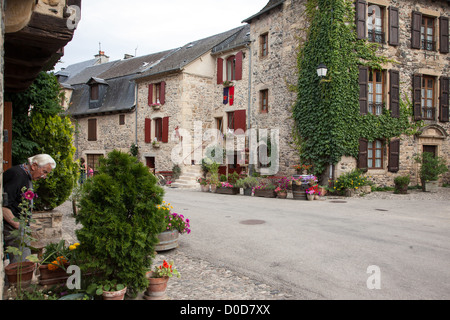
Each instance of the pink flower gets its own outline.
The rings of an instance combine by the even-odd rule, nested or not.
[[[35,196],[34,192],[30,190],[26,191],[23,195],[24,198],[31,201]]]

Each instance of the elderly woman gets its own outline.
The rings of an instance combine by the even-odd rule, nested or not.
[[[3,173],[3,188],[4,192],[7,196],[7,198],[3,200],[3,207],[2,207],[4,223],[3,234],[4,236],[5,248],[9,246],[17,246],[15,237],[10,234],[11,231],[19,228],[19,222],[14,221],[14,217],[19,217],[21,213],[19,205],[22,201],[22,191],[23,187],[29,188],[33,187],[32,182],[39,179],[45,179],[50,172],[56,167],[56,162],[52,157],[46,154],[40,154],[29,158],[27,163],[15,166],[14,166]],[[10,254],[10,263],[17,262],[17,258]],[[30,254],[29,247],[28,250],[24,250],[22,257],[26,257]]]

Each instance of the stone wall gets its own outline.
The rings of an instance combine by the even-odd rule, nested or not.
[[[125,116],[125,125],[119,125],[119,114],[106,115],[78,118],[72,121],[76,129],[75,140],[75,146],[77,150],[76,158],[84,157],[87,161],[86,156],[88,154],[101,154],[105,155],[115,149],[126,152],[130,151],[130,147],[135,141],[136,125],[135,112],[121,114]],[[97,119],[97,141],[88,141],[88,119]]]

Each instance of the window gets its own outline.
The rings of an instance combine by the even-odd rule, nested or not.
[[[158,118],[154,120],[155,122],[155,137],[157,141],[162,141],[163,133],[163,120],[162,118]]]
[[[88,119],[88,141],[97,141],[97,119]]]
[[[161,83],[158,83],[154,85],[154,103],[160,103],[161,89]]]
[[[150,169],[152,173],[155,173],[155,157],[147,157],[145,158],[146,160],[146,166]]]
[[[368,142],[368,151],[367,156],[368,162],[367,164],[369,169],[382,169],[383,167],[383,144],[381,140],[376,140],[372,142]]]
[[[421,31],[421,49],[422,49],[430,51],[434,51],[435,49],[434,32],[434,21],[435,19],[431,17],[422,16]]]
[[[217,117],[219,118],[215,118],[216,128],[219,132],[223,133],[223,118],[221,117]]]
[[[377,70],[369,70],[368,94],[368,112],[377,115],[381,115],[382,113],[384,98],[384,76],[383,71]]]
[[[381,7],[377,5],[369,5],[368,10],[368,21],[367,25],[368,27],[368,41],[373,42],[381,43],[385,43],[384,18],[385,12],[385,8]]]
[[[90,85],[90,100],[94,100],[95,101],[99,99],[99,85],[95,83]]]
[[[225,78],[229,81],[235,80],[236,61],[235,56],[230,56],[226,61],[226,74],[227,78]]]
[[[165,105],[165,99],[166,83],[163,81],[159,83],[149,84],[148,91],[148,105],[151,106],[155,104]]]
[[[124,125],[125,123],[125,115],[119,115],[119,125]]]
[[[92,168],[95,174],[98,170],[100,157],[101,159],[103,156],[103,154],[86,154],[87,162],[88,167]]]
[[[260,36],[260,55],[261,57],[265,57],[268,56],[268,33],[266,33]]]
[[[233,129],[235,129],[234,122],[234,112],[228,112],[227,115],[227,129],[235,130]]]
[[[268,89],[265,89],[260,91],[260,107],[261,113],[267,113],[268,111]]]
[[[435,81],[433,77],[429,76],[422,76],[421,100],[422,119],[434,120],[434,83]]]

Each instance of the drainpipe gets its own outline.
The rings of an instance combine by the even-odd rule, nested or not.
[[[250,42],[250,43],[246,45],[249,50],[249,65],[248,86],[248,100],[247,121],[247,131],[250,130],[251,126],[251,89],[252,69],[252,50],[251,46],[252,42]],[[248,173],[250,177],[253,173],[253,165],[249,163],[249,171]]]

